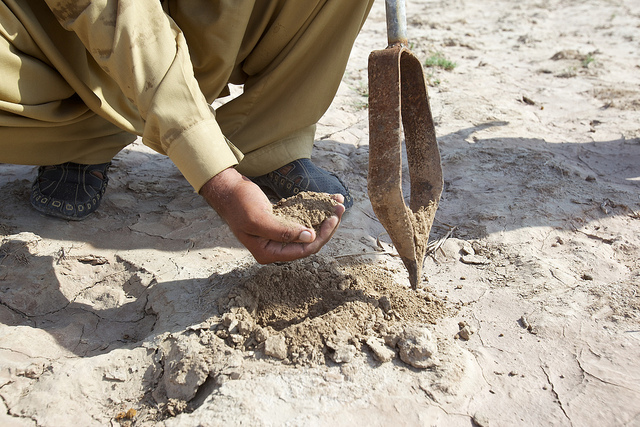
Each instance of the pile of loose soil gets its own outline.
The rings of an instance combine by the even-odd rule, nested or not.
[[[338,363],[350,362],[365,343],[377,360],[384,362],[392,359],[409,326],[433,324],[448,311],[443,302],[424,292],[416,292],[396,283],[392,274],[378,265],[360,264],[341,264],[327,257],[315,256],[307,259],[285,264],[264,266],[246,278],[222,302],[221,309],[223,321],[218,330],[218,336],[225,339],[239,349],[261,350],[267,355],[287,362],[299,364],[325,364],[328,358]],[[425,363],[408,357],[405,362],[417,367]]]

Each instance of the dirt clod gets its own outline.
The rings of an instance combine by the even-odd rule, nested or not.
[[[283,335],[276,335],[270,336],[265,340],[265,354],[281,360],[285,359],[287,356],[287,348],[285,338]]]
[[[437,341],[433,338],[431,333],[428,328],[420,326],[411,325],[406,327],[398,343],[399,353],[401,360],[410,365],[416,368],[425,369],[433,366],[436,362],[435,357],[438,351],[437,345]]]

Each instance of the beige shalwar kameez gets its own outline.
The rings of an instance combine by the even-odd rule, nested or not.
[[[215,174],[233,165],[246,176],[262,175],[291,161],[311,155],[315,124],[330,105],[345,69],[352,45],[374,0],[126,0],[3,0],[0,4],[0,162],[41,165],[57,164],[69,161],[88,164],[108,162],[139,134],[147,146],[170,157],[196,191]],[[227,92],[227,83],[242,84],[245,92],[214,112],[210,103]]]

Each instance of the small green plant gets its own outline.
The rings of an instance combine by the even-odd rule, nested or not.
[[[441,68],[447,71],[453,70],[457,65],[456,63],[446,58],[443,54],[439,52],[435,52],[429,57],[425,61],[424,65],[427,67],[432,67]]]
[[[352,102],[351,105],[355,110],[361,110],[366,109],[370,106],[369,105],[367,101],[356,100]]]
[[[426,75],[426,81],[428,86],[435,87],[440,85],[441,84],[441,80],[435,76],[435,75],[433,71],[429,71]]]
[[[595,59],[591,53],[588,53],[582,60],[582,67],[585,68],[589,68],[590,64],[592,64],[595,60]]]
[[[353,88],[358,95],[363,97],[368,98],[369,94],[368,90],[369,90],[368,84],[364,82],[360,81],[359,80],[357,86]]]

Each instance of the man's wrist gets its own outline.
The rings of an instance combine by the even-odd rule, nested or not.
[[[220,210],[224,210],[224,206],[230,202],[234,187],[245,178],[232,167],[222,170],[203,185],[200,191],[200,195],[204,197],[207,202],[220,214]]]

